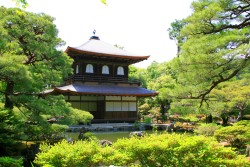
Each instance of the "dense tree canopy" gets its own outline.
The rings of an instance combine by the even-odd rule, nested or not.
[[[6,107],[12,108],[16,96],[20,95],[37,94],[44,90],[45,87],[49,86],[58,85],[62,80],[65,77],[71,72],[71,66],[72,60],[62,52],[55,48],[65,43],[60,39],[57,36],[58,31],[53,23],[53,18],[44,14],[35,14],[22,11],[18,9],[8,9],[1,7],[0,17],[1,35],[0,41],[1,43],[0,50],[1,60],[0,79],[4,89],[0,92],[6,96]]]
[[[25,8],[29,5],[28,4],[27,0],[12,0],[15,1],[17,6],[21,6],[21,7]]]
[[[233,78],[240,74],[240,72],[249,66],[249,30],[250,32],[249,23],[249,12],[250,2],[243,0],[200,0],[192,3],[193,13],[192,15],[185,19],[186,24],[181,30],[180,35],[186,39],[182,46],[181,50],[180,58],[176,58],[174,61],[175,65],[173,66],[178,73],[178,78],[177,82],[184,87],[181,94],[179,94],[181,98],[192,99],[201,99],[201,104],[208,99],[211,92],[214,89],[220,84]]]
[[[19,9],[13,8],[8,9],[2,6],[0,9],[0,66],[0,103],[4,103],[4,108],[0,107],[1,112],[9,110],[15,113],[24,124],[23,124],[29,132],[33,129],[36,131],[45,132],[49,130],[51,126],[47,120],[52,117],[57,118],[65,118],[60,120],[65,123],[74,119],[73,116],[77,111],[72,109],[69,104],[66,103],[63,96],[43,96],[43,92],[44,90],[62,83],[63,79],[67,77],[72,71],[71,66],[72,60],[63,52],[56,48],[64,44],[64,43],[58,36],[58,31],[53,23],[54,19],[46,14],[38,14],[26,12]],[[72,117],[68,117],[66,122],[66,115],[72,115]],[[88,119],[92,117],[87,114]]]
[[[250,2],[242,0],[199,0],[192,3],[193,13],[188,17],[182,20],[175,20],[168,29],[170,39],[175,40],[179,48],[178,53],[178,57],[171,61],[166,63],[161,63],[153,62],[144,72],[144,81],[147,88],[158,91],[159,94],[152,102],[144,101],[154,106],[162,106],[166,101],[171,103],[171,112],[176,113],[194,113],[213,114],[219,116],[226,116],[234,112],[238,112],[238,120],[240,120],[247,109],[249,105],[249,61],[249,39],[250,27],[249,29]]]
[[[175,21],[171,23],[171,27],[169,28],[168,29],[169,33],[169,37],[171,40],[175,40],[176,41],[177,49],[177,56],[179,56],[181,49],[181,45],[185,40],[185,38],[180,35],[180,32],[181,30],[185,25],[186,24],[184,20],[175,20]]]

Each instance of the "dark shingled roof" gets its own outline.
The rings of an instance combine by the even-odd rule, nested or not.
[[[96,85],[76,84],[72,84],[70,85],[69,85],[61,87],[57,87],[52,90],[47,91],[43,92],[46,94],[51,93],[69,93],[76,94],[95,95],[103,95],[122,96],[140,96],[138,97],[154,96],[158,94],[154,91],[153,91],[143,88],[135,86],[128,86],[108,85]]]

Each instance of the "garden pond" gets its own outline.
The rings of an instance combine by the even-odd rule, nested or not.
[[[118,139],[125,138],[129,138],[129,133],[130,135],[131,131],[118,131],[114,132],[89,132],[87,133],[92,133],[94,136],[100,140],[108,140],[112,142],[114,142],[118,140]],[[70,138],[74,140],[78,140],[79,132],[67,132],[65,135],[66,138]],[[148,131],[143,131],[145,135],[146,134],[151,134],[153,133],[152,130],[146,130]],[[162,132],[157,132],[160,133],[168,133],[165,131],[160,131]]]

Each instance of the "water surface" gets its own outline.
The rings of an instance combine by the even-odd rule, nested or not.
[[[118,140],[116,139],[129,138],[130,131],[119,131],[117,132],[91,132],[92,134],[100,140],[108,140],[114,142]],[[67,138],[71,138],[75,140],[79,140],[78,139],[79,132],[67,132],[66,135]],[[152,133],[152,131],[143,131],[147,134],[148,134]]]

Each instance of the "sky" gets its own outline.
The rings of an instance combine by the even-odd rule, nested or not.
[[[25,10],[36,13],[45,13],[55,18],[54,24],[55,23],[59,32],[59,37],[63,39],[66,43],[66,45],[60,49],[65,50],[67,46],[76,47],[86,42],[93,35],[93,31],[96,30],[96,35],[102,40],[110,44],[122,46],[126,50],[130,52],[142,55],[150,55],[150,58],[134,65],[141,68],[145,68],[154,61],[160,63],[168,61],[176,57],[177,49],[175,41],[169,39],[167,28],[170,28],[170,24],[177,19],[183,19],[190,15],[192,11],[190,7],[193,0],[107,0],[107,5],[102,4],[100,0],[27,0],[29,5]],[[15,3],[11,0],[0,0],[0,6],[11,7],[16,7]]]

